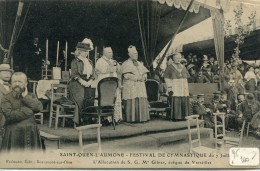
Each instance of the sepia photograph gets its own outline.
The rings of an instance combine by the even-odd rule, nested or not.
[[[0,169],[212,169],[260,169],[260,0],[0,0]]]

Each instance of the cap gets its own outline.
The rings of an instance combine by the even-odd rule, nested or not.
[[[196,66],[194,64],[190,64],[187,66],[187,70],[189,70],[194,67]]]
[[[206,96],[203,94],[198,94],[197,97],[198,98]]]
[[[223,94],[221,91],[217,91],[212,94],[217,95]]]
[[[208,56],[207,55],[203,55],[203,61],[208,61]]]
[[[0,71],[7,71],[14,72],[14,70],[12,70],[9,64],[0,64]]]

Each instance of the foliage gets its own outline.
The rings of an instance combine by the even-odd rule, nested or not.
[[[240,59],[239,58],[240,50],[240,46],[244,43],[244,39],[249,35],[252,30],[253,29],[251,29],[254,23],[256,14],[256,11],[252,11],[249,17],[248,16],[249,22],[245,23],[243,23],[242,18],[241,20],[243,13],[243,5],[241,4],[234,9],[235,16],[234,21],[235,19],[235,29],[236,33],[234,42],[236,43],[236,46],[232,55],[233,61],[236,64],[238,64]],[[231,20],[226,20],[225,23],[225,35],[227,38],[230,37],[231,24]]]

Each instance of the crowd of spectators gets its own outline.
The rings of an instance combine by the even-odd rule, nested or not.
[[[204,95],[198,95],[192,102],[193,114],[198,114],[202,116],[205,121],[205,127],[214,128],[214,118],[212,114],[215,112],[226,112],[225,123],[226,131],[235,130],[240,131],[244,119],[250,127],[256,134],[260,135],[260,70],[259,66],[247,64],[241,60],[237,60],[231,59],[224,62],[223,70],[221,73],[218,60],[214,57],[205,55],[197,57],[197,55],[189,53],[186,58],[183,56],[182,64],[185,65],[190,75],[189,83],[216,83],[222,86],[222,91],[215,92],[212,98],[205,100]]]

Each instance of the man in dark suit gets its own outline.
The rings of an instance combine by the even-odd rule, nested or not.
[[[245,83],[243,79],[239,79],[237,85],[236,83],[236,87],[237,89],[239,94],[244,94],[245,92]]]
[[[260,102],[260,82],[257,82],[256,90],[254,92],[254,96],[256,101]]]
[[[212,113],[210,107],[209,109],[205,103],[204,94],[199,94],[197,97],[197,101],[198,102],[194,103],[193,108],[193,114],[197,115],[201,115],[199,116],[205,121],[204,123],[205,127],[210,128],[214,128],[214,125]]]
[[[33,40],[32,44],[29,45],[27,51],[25,58],[26,58],[26,64],[25,71],[29,79],[34,80],[39,80],[41,79],[42,65],[44,56],[41,48],[40,47],[39,42],[39,38],[37,37],[36,36]]]
[[[0,64],[0,105],[1,103],[1,102],[5,94],[6,95],[10,90],[10,84],[9,82],[11,78],[13,71],[10,67],[10,65],[8,64]],[[3,130],[4,125],[5,121],[5,119],[1,112],[0,114],[0,146],[1,146]]]
[[[227,93],[227,99],[230,103],[230,106],[231,110],[236,110],[236,107],[238,103],[237,98],[238,94],[239,94],[237,89],[235,85],[235,80],[230,80],[229,83],[230,83],[230,87]]]
[[[207,65],[206,70],[204,73],[204,76],[211,82],[209,83],[213,83],[213,79],[214,75],[211,71],[211,66],[209,65]]]
[[[195,83],[210,83],[210,81],[206,78],[205,74],[204,76],[202,70],[199,70],[195,77]]]

